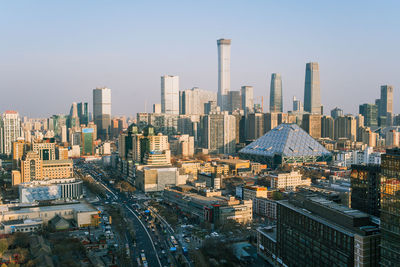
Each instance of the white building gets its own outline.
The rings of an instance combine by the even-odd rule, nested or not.
[[[0,154],[12,155],[12,143],[22,136],[21,120],[18,112],[9,110],[3,113],[0,119]]]
[[[335,165],[340,166],[344,166],[349,167],[353,164],[380,164],[381,162],[381,154],[383,153],[373,151],[373,147],[366,147],[365,150],[361,151],[357,150],[347,151],[340,151],[336,156],[336,158]]]
[[[222,111],[229,110],[228,98],[230,90],[230,65],[231,43],[231,39],[217,39],[218,51],[218,106],[220,106]]]
[[[179,92],[180,98],[180,114],[189,115],[204,114],[204,105],[210,101],[217,101],[217,94],[214,92],[204,90],[194,87],[194,88],[182,91]]]
[[[274,175],[270,175],[271,181],[271,187],[273,188],[289,190],[294,190],[296,187],[301,186],[310,186],[311,184],[311,179],[307,178],[308,179],[303,179],[301,173],[297,171],[293,171],[289,173],[281,173]]]
[[[208,150],[209,153],[214,154],[231,154],[235,152],[236,138],[236,119],[234,115],[230,115],[226,112],[219,112],[215,113],[209,114],[202,117],[202,147]]]
[[[176,76],[166,75],[161,77],[161,111],[162,113],[171,114],[179,114],[179,76]]]
[[[249,113],[253,113],[254,111],[254,98],[253,87],[251,86],[242,86],[241,89],[242,107],[242,108],[244,111],[245,115],[247,115]]]

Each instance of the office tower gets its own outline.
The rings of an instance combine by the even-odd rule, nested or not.
[[[400,205],[399,207],[400,199],[400,149],[396,148],[397,149],[387,149],[385,154],[381,154],[381,193],[380,225],[382,234],[381,239],[381,266],[400,266]]]
[[[321,138],[321,115],[315,114],[305,114],[303,115],[302,124],[302,128],[310,135],[314,138],[316,139]]]
[[[365,126],[364,121],[364,116],[360,114],[359,113],[356,117],[357,128],[362,127],[364,127]]]
[[[370,165],[352,165],[351,168],[352,169],[350,177],[351,187],[351,208],[356,209],[374,216],[379,217],[380,201],[380,166],[378,165],[368,164]]]
[[[97,137],[103,140],[108,139],[110,134],[111,116],[111,89],[107,88],[97,88],[93,90],[93,110],[94,122],[97,127]]]
[[[161,112],[167,114],[179,114],[179,76],[178,76],[165,75],[161,77]]]
[[[246,126],[246,140],[255,140],[262,136],[264,133],[264,114],[262,113],[251,113],[247,115],[246,120],[247,121]]]
[[[388,130],[390,131],[386,133],[386,141],[385,143],[387,147],[398,147],[399,145],[400,137],[400,133],[393,129],[392,130]]]
[[[88,103],[86,102],[81,102],[77,104],[78,115],[80,124],[82,124],[87,125],[89,122],[89,110]]]
[[[393,105],[393,86],[387,85],[382,85],[381,88],[379,106],[378,116],[381,117],[385,117],[386,119],[386,124],[382,126],[390,126],[392,125]]]
[[[321,119],[321,137],[324,138],[334,139],[334,119],[330,116],[322,116]]]
[[[235,144],[236,138],[235,133],[236,125],[235,127],[236,120],[234,116],[230,115],[226,112],[221,112],[219,113],[209,114],[202,117],[202,142],[203,148],[208,149],[208,152],[212,154],[231,154],[235,153]]]
[[[272,113],[265,113],[264,116],[264,133],[265,133],[273,129],[277,126],[278,126],[278,113],[274,113],[270,112]]]
[[[32,145],[32,151],[38,154],[40,159],[43,160],[54,160],[56,159],[56,155],[55,151],[56,147],[55,139],[53,138],[49,139],[44,139],[43,141],[39,142],[33,142]]]
[[[304,111],[317,114],[322,114],[321,111],[320,87],[319,66],[317,62],[311,62],[306,64],[305,86],[304,95]]]
[[[84,127],[83,129],[82,127],[81,138],[81,142],[80,140],[81,148],[81,155],[93,155],[94,153],[94,140],[95,142],[94,135],[95,129],[88,127]]]
[[[278,201],[277,210],[278,218],[277,225],[276,246],[277,254],[276,256],[284,266],[379,266],[379,243],[380,235],[378,226],[371,221],[368,214],[338,204],[321,197],[316,194],[307,193],[303,194],[299,193],[289,200]]]
[[[335,119],[338,117],[344,116],[344,114],[343,110],[337,107],[332,110],[331,111],[331,116],[334,120]]]
[[[21,120],[18,112],[16,111],[6,110],[2,115],[0,119],[0,154],[11,155],[12,153],[12,143],[22,136]]]
[[[230,91],[229,94],[229,111],[232,112],[243,109],[241,103],[242,105],[241,92],[239,91]]]
[[[197,115],[204,114],[204,105],[210,101],[217,101],[217,94],[214,92],[204,90],[194,87],[193,89],[184,90],[179,92],[180,100],[180,114],[189,115]]]
[[[244,111],[245,116],[249,113],[253,113],[254,111],[254,96],[253,87],[251,86],[242,86],[241,89],[242,107],[242,108]]]
[[[334,120],[334,127],[335,139],[338,140],[341,138],[346,138],[352,141],[356,141],[356,131],[357,129],[356,124],[356,120],[353,116],[349,115],[338,117]]]
[[[68,117],[69,116],[60,114],[58,115],[54,115],[48,119],[49,130],[50,130],[54,131],[54,135],[58,138],[61,139],[62,131],[62,127],[67,125],[68,121]]]
[[[225,111],[229,109],[228,104],[228,97],[230,89],[230,65],[231,39],[217,39],[218,51],[218,98],[217,102],[222,111]]]
[[[69,117],[68,129],[69,128],[79,127],[80,126],[80,122],[78,114],[78,107],[76,102],[73,102],[71,106]]]
[[[155,103],[157,104],[153,104],[153,113],[161,113],[161,104],[159,103]]]
[[[209,102],[204,104],[204,114],[209,114],[215,112],[219,112],[220,110],[220,106],[219,108],[216,101],[209,101]]]
[[[364,123],[366,127],[369,127],[374,128],[378,127],[378,106],[375,104],[363,104],[359,106],[359,114],[361,114],[364,118]]]
[[[297,99],[296,98],[294,95],[293,100],[293,112],[295,112],[300,113],[304,111],[304,109],[301,101]]]
[[[283,101],[282,84],[281,75],[277,73],[272,73],[271,77],[270,92],[270,112],[283,112]]]

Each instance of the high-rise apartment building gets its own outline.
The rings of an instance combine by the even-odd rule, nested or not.
[[[229,111],[232,112],[240,110],[242,110],[242,105],[241,92],[239,91],[230,91],[229,94]]]
[[[98,137],[104,140],[109,138],[110,134],[111,118],[111,89],[107,88],[97,88],[93,90],[93,112],[94,122],[97,127],[97,137]]]
[[[277,73],[272,73],[271,77],[270,92],[270,112],[283,112],[283,99],[282,86],[282,82],[281,75]]]
[[[203,90],[196,87],[187,90],[179,91],[180,105],[180,114],[191,115],[197,115],[204,114],[204,105],[210,101],[217,101],[217,94],[214,92]]]
[[[236,138],[235,133],[236,135],[236,119],[234,115],[230,115],[226,112],[220,112],[206,115],[202,117],[202,142],[203,148],[208,149],[208,152],[212,154],[231,154],[235,152]]]
[[[302,128],[310,135],[314,138],[317,139],[321,137],[321,115],[315,114],[305,114],[303,115],[302,124]]]
[[[229,103],[228,105],[229,100],[230,82],[230,71],[231,43],[231,39],[217,39],[218,51],[218,98],[217,102],[223,112],[229,109]]]
[[[9,110],[3,113],[0,119],[0,154],[11,155],[13,146],[12,143],[22,136],[21,120],[18,112]]]
[[[244,109],[244,114],[246,115],[254,112],[254,96],[253,87],[251,86],[242,86],[241,89],[242,107],[243,111]]]
[[[381,154],[381,175],[380,179],[381,185],[380,189],[381,197],[380,222],[381,222],[380,227],[382,235],[381,238],[381,266],[400,266],[400,205],[399,207],[400,199],[400,148],[394,149],[387,149],[385,154]]]
[[[357,131],[356,123],[356,119],[353,116],[349,115],[345,115],[347,116],[343,116],[337,117],[334,121],[334,127],[335,139],[337,140],[341,138],[346,138],[352,141],[356,141]]]
[[[381,117],[385,117],[386,123],[386,124],[382,126],[388,126],[392,125],[393,105],[393,86],[387,85],[382,85],[381,88],[379,106],[378,116]]]
[[[165,75],[161,77],[161,112],[167,114],[174,114],[178,115],[179,113],[179,76]]]
[[[255,140],[261,137],[264,133],[264,114],[262,113],[251,113],[247,115],[246,120],[246,126],[245,139],[248,140]]]
[[[305,86],[304,95],[304,111],[317,114],[322,114],[321,100],[320,95],[320,85],[319,66],[317,62],[311,62],[306,64]]]
[[[321,121],[321,137],[324,138],[329,138],[333,140],[334,138],[334,119],[330,116],[322,116]]]

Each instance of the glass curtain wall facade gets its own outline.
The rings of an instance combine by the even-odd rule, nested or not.
[[[382,155],[381,168],[381,231],[382,235],[381,244],[381,266],[400,266],[400,148],[394,149],[387,149],[385,154]]]

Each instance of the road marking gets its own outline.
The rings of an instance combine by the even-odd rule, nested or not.
[[[128,207],[129,206],[125,204],[125,206],[137,219],[141,224],[142,226],[145,230],[149,238],[149,240],[150,240],[154,251],[156,255],[157,260],[160,266],[162,266],[162,265],[159,258],[158,254],[153,241],[147,229],[143,223],[133,211],[134,210],[130,210],[132,209]]]

